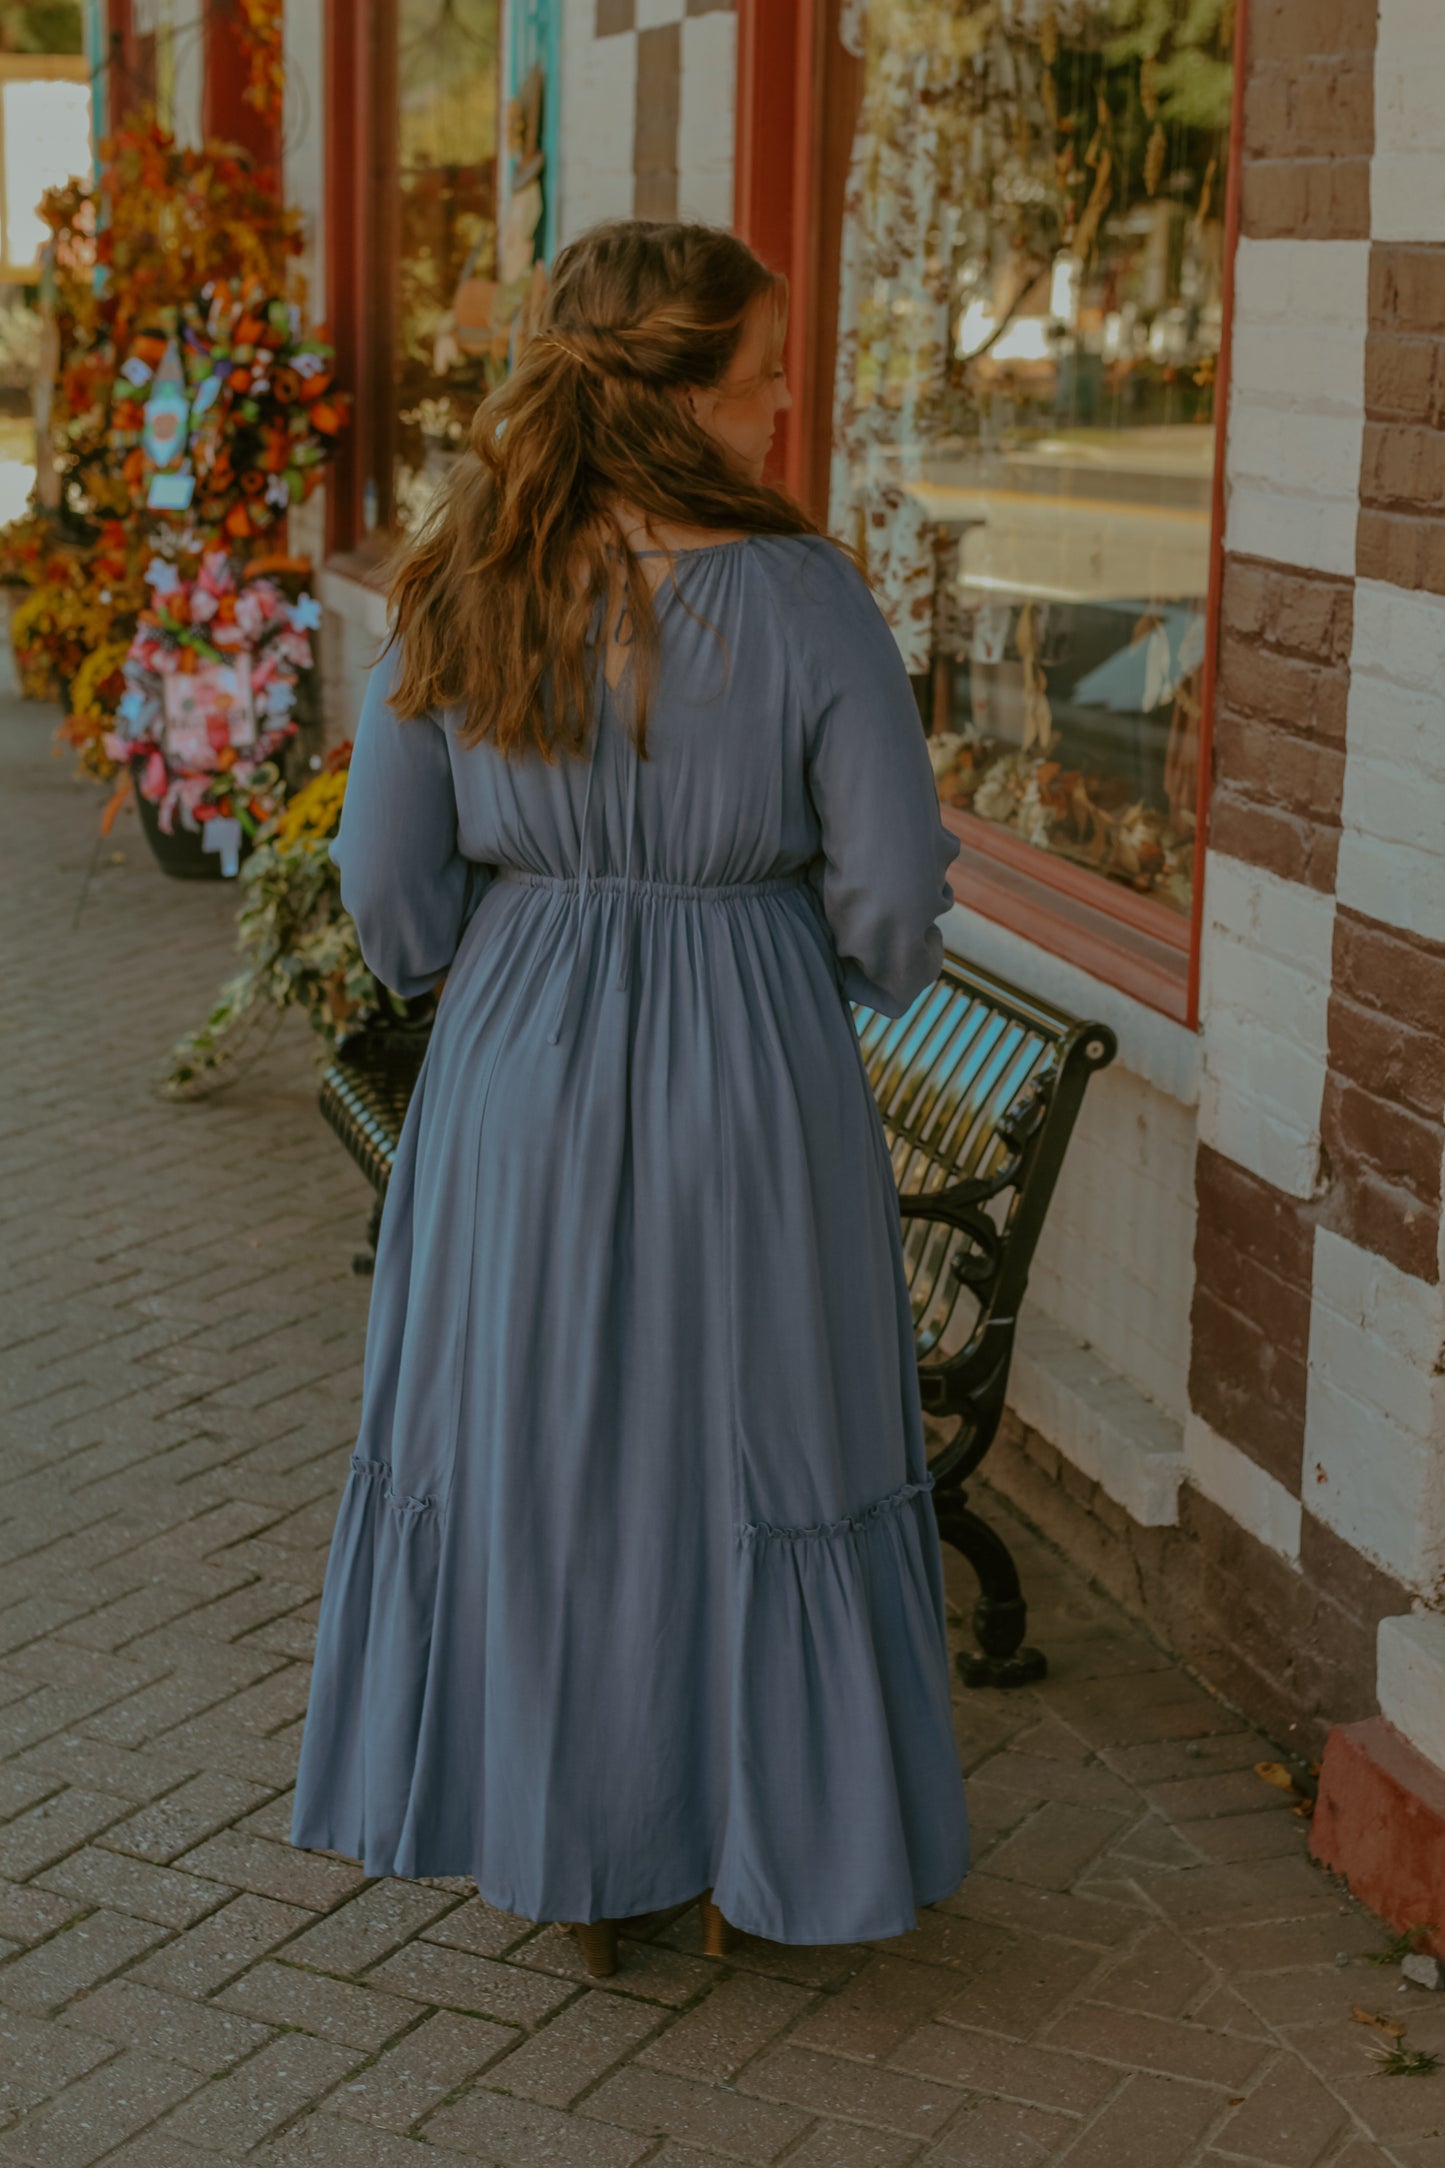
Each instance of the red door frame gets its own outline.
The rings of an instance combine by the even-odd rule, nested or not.
[[[795,406],[782,422],[773,464],[778,480],[817,513],[822,511],[817,436],[821,355],[817,314],[822,281],[814,235],[826,183],[822,154],[825,121],[833,103],[824,73],[829,42],[824,32],[836,23],[836,0],[738,0],[738,76],[735,147],[735,228],[765,262],[788,279],[790,302],[789,370]]]
[[[107,39],[105,97],[105,132],[112,133],[126,125],[137,110],[154,97],[154,34],[139,34],[134,25],[132,0],[107,0],[106,17]]]
[[[235,0],[206,0],[203,21],[204,46],[203,129],[205,136],[238,146],[249,155],[259,180],[278,180],[281,155],[281,118],[270,119],[244,98],[248,73],[247,51],[239,23]]]
[[[326,315],[335,347],[337,377],[353,396],[351,425],[338,440],[336,461],[328,476],[326,548],[328,558],[353,556],[352,570],[365,576],[367,554],[380,555],[389,517],[392,464],[387,436],[390,409],[381,392],[393,371],[394,314],[381,269],[394,261],[394,234],[389,230],[397,215],[394,64],[395,36],[394,0],[326,0],[325,30],[327,63],[324,195],[326,234]],[[376,488],[375,519],[368,530],[366,499],[368,481]]]
[[[765,261],[788,276],[791,295],[789,369],[794,401],[776,458],[777,478],[821,519],[826,515],[842,178],[859,95],[861,70],[844,54],[837,36],[838,0],[738,0],[739,60],[735,146],[735,227]],[[1224,239],[1223,319],[1217,376],[1211,534],[1192,917],[1187,924],[1165,906],[1109,884],[1062,859],[1043,863],[1038,851],[969,814],[946,816],[972,846],[953,883],[960,899],[1190,1027],[1198,1026],[1204,878],[1222,584],[1225,464],[1248,39],[1248,0],[1238,0]]]

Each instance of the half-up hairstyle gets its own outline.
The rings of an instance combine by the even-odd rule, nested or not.
[[[585,750],[595,652],[591,635],[598,603],[622,594],[631,612],[636,740],[645,754],[647,703],[660,643],[649,582],[615,514],[617,502],[635,507],[647,522],[768,534],[820,533],[817,525],[783,490],[751,481],[695,419],[680,391],[717,385],[729,373],[751,305],[766,295],[773,306],[774,336],[765,368],[777,368],[785,328],[786,288],[736,235],[699,224],[612,220],[592,228],[559,252],[540,325],[508,378],[475,412],[470,443],[433,512],[399,555],[389,589],[398,666],[390,703],[408,717],[460,703],[464,743],[489,739],[502,754]]]

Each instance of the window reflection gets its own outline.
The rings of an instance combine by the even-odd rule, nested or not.
[[[845,199],[831,520],[860,542],[918,688],[941,798],[1185,913],[1191,898],[1213,450],[1213,393],[1222,317],[1222,216],[1231,78],[1231,0],[1005,0],[984,10],[961,0],[872,0],[845,10],[844,33],[864,62],[864,93]]]
[[[492,312],[497,290],[498,0],[396,0],[397,175],[396,180],[396,321],[392,503],[393,524],[407,530],[421,518],[466,439],[472,415],[496,377]]]
[[[27,60],[25,73],[8,76],[0,54],[0,262],[7,278],[32,277],[49,231],[36,208],[43,193],[90,169],[91,96],[89,81],[41,74],[45,61]]]

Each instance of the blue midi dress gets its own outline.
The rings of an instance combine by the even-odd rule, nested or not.
[[[931,1503],[894,1176],[847,1000],[898,1015],[938,976],[953,840],[942,826],[914,696],[895,642],[863,578],[819,537],[750,537],[680,553],[656,593],[662,647],[643,760],[599,663],[590,757],[512,758],[457,742],[459,711],[402,721],[388,705],[389,657],[369,677],[334,856],[369,967],[404,996],[446,980],[384,1204],[366,1342],[360,1431],[329,1554],[290,1841],[358,1858],[371,1876],[470,1876],[488,1903],[536,1920],[625,1917],[688,1902],[707,1886],[735,1926],[784,1943],[835,1943],[911,1932],[917,1907],[953,1892],[970,1867],[967,1809],[951,1720],[940,1546]]]

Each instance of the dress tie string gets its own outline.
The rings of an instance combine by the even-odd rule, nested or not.
[[[609,699],[604,657],[599,668],[599,696],[596,734],[588,769],[579,840],[579,858],[572,935],[572,951],[564,984],[548,1037],[549,1045],[560,1041],[574,987],[583,944],[584,918],[590,867],[590,817],[594,780],[601,755],[603,727]],[[639,758],[633,733],[623,728],[624,757],[628,763],[625,866],[623,883],[620,955],[614,986],[623,991],[629,985],[634,893],[633,869],[633,844],[636,819]],[[630,645],[632,636],[630,607],[625,604],[613,638],[619,646]]]
[[[633,910],[635,895],[633,880],[633,845],[637,810],[639,759],[635,738],[630,728],[622,731],[628,768],[626,821],[627,829],[622,897],[618,968],[614,983],[617,990],[626,990],[629,984],[631,951],[633,940]]]
[[[579,849],[579,862],[573,918],[572,951],[566,976],[548,1038],[551,1045],[559,1043],[565,1017],[574,985],[582,947],[583,917],[587,890],[590,810],[597,755],[595,746],[585,789]]]

